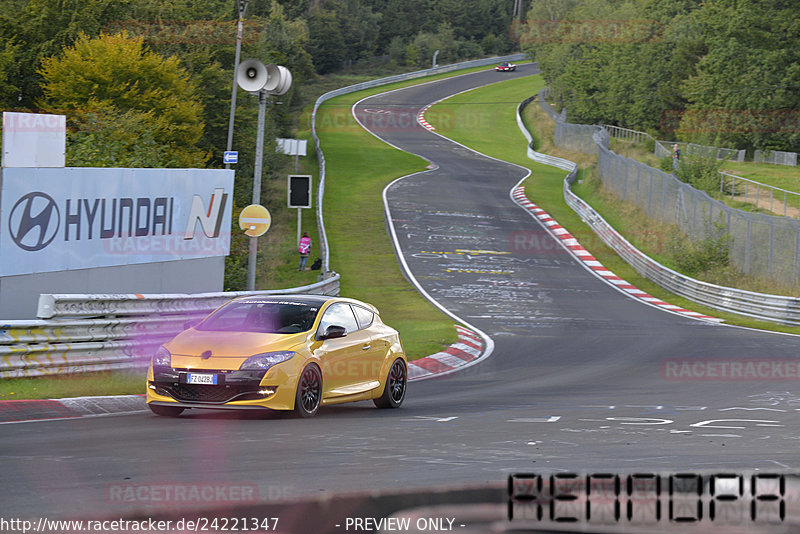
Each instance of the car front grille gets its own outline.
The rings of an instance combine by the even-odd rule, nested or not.
[[[243,393],[257,393],[253,388],[247,387],[203,385],[187,384],[179,384],[164,387],[172,397],[179,401],[192,402],[223,403],[228,402],[239,396]]]

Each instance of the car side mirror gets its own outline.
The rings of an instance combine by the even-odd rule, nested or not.
[[[186,321],[185,322],[183,326],[184,330],[187,330],[196,326],[201,322],[202,322],[202,319],[190,319]]]
[[[335,325],[329,325],[319,340],[323,340],[337,338],[345,337],[347,333],[346,328],[341,326]]]

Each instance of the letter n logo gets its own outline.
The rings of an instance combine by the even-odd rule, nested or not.
[[[184,239],[188,240],[193,239],[198,219],[206,236],[210,238],[215,238],[219,237],[227,196],[223,188],[216,188],[211,196],[210,203],[207,210],[200,195],[194,195],[190,212],[188,218]]]

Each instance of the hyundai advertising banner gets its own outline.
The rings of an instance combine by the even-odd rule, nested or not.
[[[51,168],[3,168],[0,180],[0,276],[14,275],[223,256],[229,255],[234,170],[190,169]]]

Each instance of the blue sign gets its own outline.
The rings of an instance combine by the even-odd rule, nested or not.
[[[225,151],[223,157],[223,164],[234,164],[238,163],[238,151]]]

